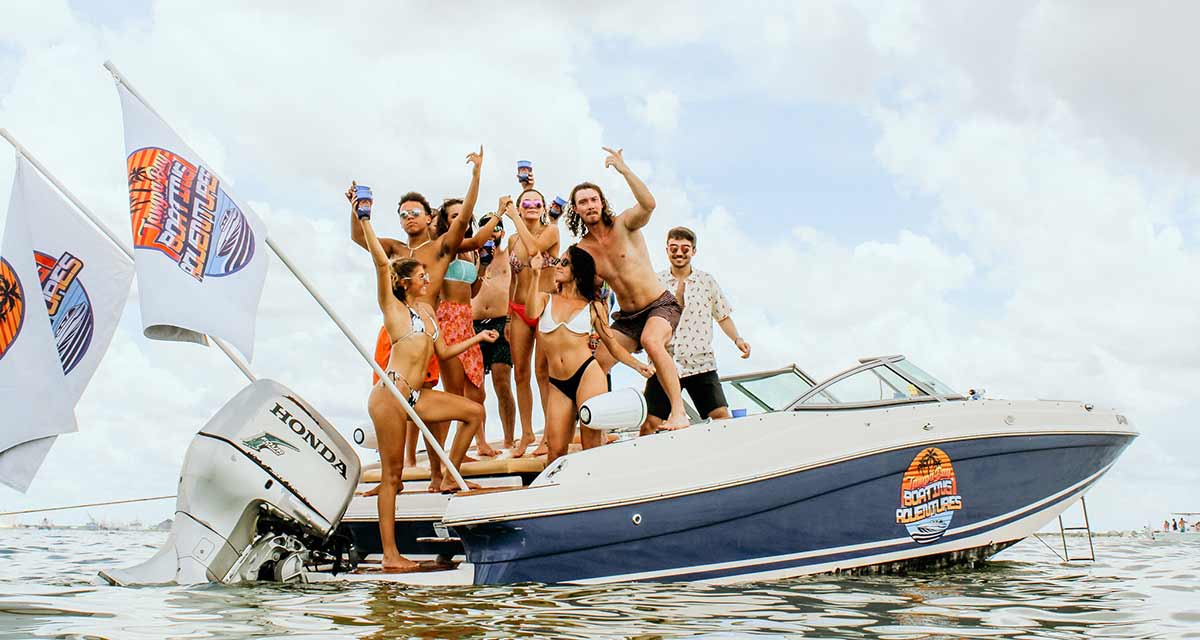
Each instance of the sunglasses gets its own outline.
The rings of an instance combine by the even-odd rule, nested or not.
[[[670,246],[667,251],[671,254],[688,254],[692,250],[690,246]]]
[[[571,263],[569,258],[563,258],[549,257],[545,260],[547,265],[552,267],[557,266],[569,267]]]
[[[521,209],[534,209],[542,207],[543,203],[540,201],[528,200],[521,200]]]
[[[430,275],[426,272],[421,275],[421,280],[427,283],[430,282]],[[413,280],[412,276],[407,276],[402,279],[407,280]]]
[[[425,210],[418,208],[408,209],[398,208],[398,213],[401,219],[416,218],[425,214]]]

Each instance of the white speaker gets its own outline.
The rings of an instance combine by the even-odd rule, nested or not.
[[[372,425],[355,427],[353,434],[353,441],[359,446],[367,449],[378,450],[378,444],[375,432]]]
[[[595,430],[620,432],[639,429],[647,418],[647,404],[642,394],[634,388],[625,388],[595,396],[583,403],[578,412],[579,421],[584,426]]]

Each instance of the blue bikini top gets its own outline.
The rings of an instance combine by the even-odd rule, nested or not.
[[[447,280],[471,284],[475,282],[478,276],[477,266],[472,262],[460,259],[455,259],[448,267],[445,274],[444,279]]]

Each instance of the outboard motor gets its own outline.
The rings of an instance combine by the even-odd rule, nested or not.
[[[227,583],[263,579],[285,581],[304,580],[304,566],[318,563],[339,566],[343,555],[354,556],[348,540],[339,541],[335,531],[350,502],[360,476],[360,462],[347,441],[323,417],[287,388],[272,380],[261,379],[238,392],[198,433],[187,450],[179,482],[174,522],[165,546],[146,562],[125,569],[101,571],[99,576],[115,585],[218,582]]]
[[[644,396],[634,388],[626,388],[597,395],[586,401],[579,409],[578,416],[581,425],[596,430],[621,432],[638,430],[646,420],[648,411]]]

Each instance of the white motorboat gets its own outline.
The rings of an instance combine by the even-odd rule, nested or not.
[[[397,499],[398,533],[442,556],[463,553],[469,563],[453,573],[454,581],[481,584],[523,582],[709,581],[724,582],[768,579],[829,571],[871,571],[977,562],[1030,535],[1074,503],[1106,473],[1138,433],[1121,413],[1080,402],[968,400],[900,356],[867,359],[819,384],[797,367],[732,377],[724,381],[731,405],[748,410],[745,417],[697,423],[685,430],[631,439],[569,455],[540,471],[500,469],[476,477],[511,486],[447,496],[403,492]],[[226,565],[208,572],[213,578],[280,575],[264,548],[312,565],[348,564],[378,544],[372,501],[351,500],[354,481],[346,481],[341,513],[331,498],[314,526],[276,506],[259,508],[269,518],[230,520],[225,528],[241,532]],[[256,406],[268,407],[283,390],[263,388]],[[318,575],[291,567],[281,572],[296,579],[316,579]],[[254,433],[270,422],[258,415],[241,431]],[[446,583],[419,573],[401,578],[409,582]],[[239,446],[243,439],[225,438],[250,459],[264,460]],[[137,572],[115,572],[122,583],[137,582]],[[308,456],[310,466],[329,465],[329,456]],[[255,512],[241,503],[224,508],[241,515]],[[246,527],[258,527],[258,537],[245,537]],[[273,434],[284,440],[295,428]]]

